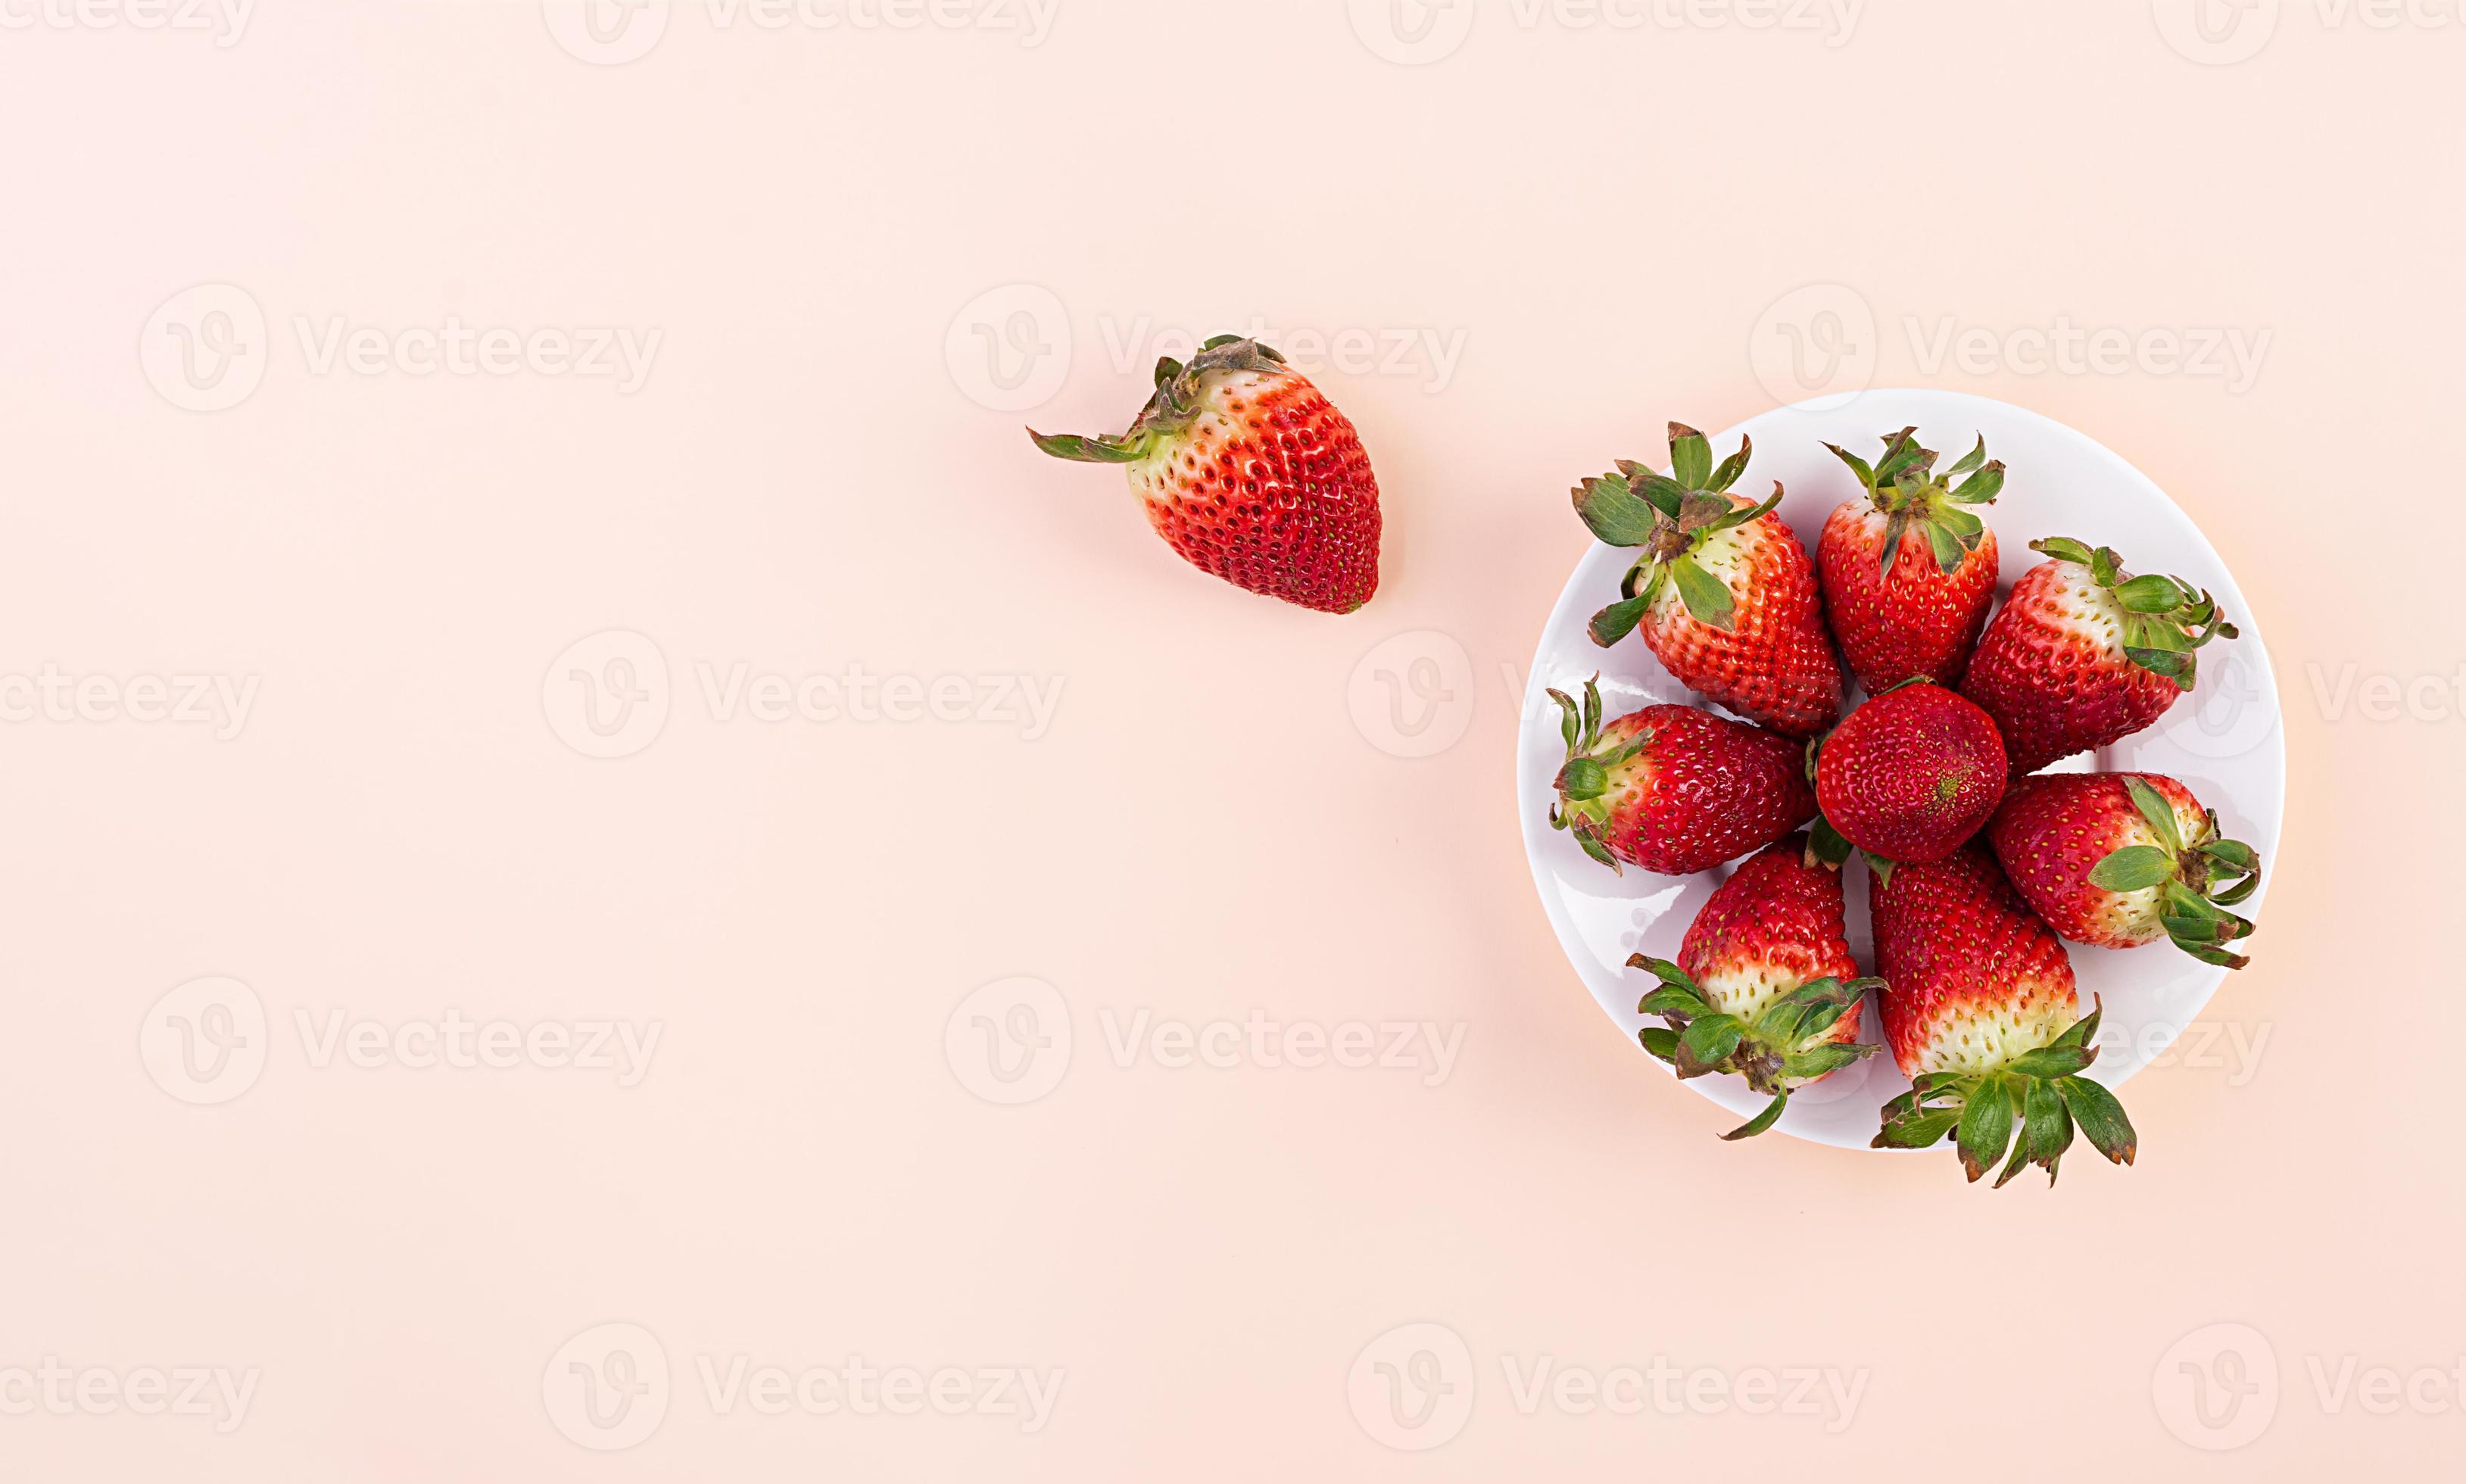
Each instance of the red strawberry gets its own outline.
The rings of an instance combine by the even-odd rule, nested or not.
[[[1817,560],[1831,628],[1853,675],[1872,694],[1917,677],[1949,686],[1958,682],[1991,608],[2000,562],[1994,531],[1968,506],[1993,503],[2005,480],[2003,463],[1986,461],[1984,441],[1939,477],[1932,469],[1939,455],[1918,445],[1912,427],[1887,437],[1884,454],[1874,466],[1836,445],[1826,445],[1857,475],[1866,493],[1838,506],[1825,524]]]
[[[2111,1091],[2078,1074],[2095,1060],[2097,1013],[2079,1019],[2074,975],[2062,943],[2029,911],[1981,842],[1945,861],[1879,870],[1872,907],[1884,1029],[1900,1068],[1915,1080],[1914,1091],[1888,1103],[1874,1147],[1926,1148],[1953,1135],[1972,1182],[2012,1149],[1998,1186],[2032,1163],[2048,1170],[2051,1181],[2076,1124],[2102,1155],[2128,1165],[2137,1154],[2137,1135]]]
[[[1875,1050],[1855,1043],[1862,999],[1881,982],[1860,978],[1847,941],[1843,887],[1838,871],[1807,862],[1805,835],[1787,838],[1750,858],[1712,894],[1688,930],[1676,963],[1635,955],[1628,964],[1655,975],[1662,984],[1644,998],[1639,1010],[1666,1018],[1670,1028],[1648,1027],[1639,1034],[1647,1049],[1675,1067],[1681,1079],[1717,1072],[1743,1075],[1753,1090],[1773,1099],[1761,1114],[1723,1137],[1736,1139],[1762,1133],[1780,1117],[1793,1091]]]
[[[1984,825],[2003,797],[2008,774],[2003,743],[1993,720],[1976,705],[1939,686],[1915,682],[1873,697],[1857,708],[1817,749],[1815,783],[1823,818],[1849,844],[1896,863],[1926,863],[1947,858]],[[1819,851],[1836,862],[1846,853],[1827,841]]]
[[[1551,817],[1554,828],[1571,829],[1586,854],[1619,871],[1622,860],[1663,874],[1690,874],[1766,846],[1807,821],[1814,812],[1814,797],[1805,778],[1801,745],[1771,732],[1686,707],[1657,704],[1603,724],[1596,679],[1585,686],[1582,708],[1558,689],[1548,692],[1561,708],[1568,759],[1554,783],[1559,798]]]
[[[1606,647],[1635,630],[1673,677],[1737,714],[1801,738],[1822,731],[1838,716],[1843,679],[1824,624],[1814,568],[1787,525],[1771,514],[1782,496],[1780,485],[1760,506],[1729,491],[1751,459],[1751,440],[1715,470],[1708,439],[1692,428],[1674,422],[1669,426],[1673,475],[1664,477],[1631,461],[1574,490],[1575,508],[1594,534],[1608,545],[1643,549],[1622,584],[1621,600],[1595,616],[1589,629],[1596,642]]]
[[[1983,637],[1961,689],[1994,717],[2004,735],[2014,775],[2029,774],[2074,753],[2103,747],[2155,723],[2196,682],[2197,651],[2214,639],[2237,637],[2210,596],[2179,579],[2156,574],[2126,578],[2118,553],[2063,537],[2032,542],[2030,548],[2054,558],[2026,573]]]
[[[2017,889],[2058,933],[2074,940],[2108,948],[2132,948],[2168,937],[2184,951],[2207,962],[2240,969],[2250,961],[2224,946],[2252,933],[2253,924],[2225,910],[2249,898],[2259,887],[2260,860],[2249,844],[2223,838],[2216,816],[2178,780],[2150,774],[2053,774],[2027,777],[2015,784],[1988,828],[1988,838]]]
[[[1082,461],[1128,464],[1131,483],[1155,529],[1191,564],[1250,591],[1326,612],[1350,613],[1369,600],[1377,587],[1381,516],[1375,475],[1353,424],[1276,351],[1249,340],[1227,336],[1211,340],[1187,367],[1168,359],[1158,363],[1155,394],[1128,432],[1118,437],[1030,436],[1048,455]]]

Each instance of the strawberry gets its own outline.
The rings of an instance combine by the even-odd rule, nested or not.
[[[1926,1148],[1953,1136],[1969,1180],[1975,1182],[2010,1149],[1998,1187],[2031,1164],[2047,1169],[2051,1183],[2076,1123],[2096,1149],[2115,1162],[2129,1164],[2137,1155],[2137,1135],[2111,1091],[2079,1074],[2095,1060],[2098,1012],[2079,1019],[2073,970],[2063,945],[2013,889],[1983,843],[1975,842],[1946,861],[1879,869],[1872,909],[1885,1037],[1915,1089],[1887,1104],[1874,1148]]]
[[[1044,453],[1078,461],[1123,464],[1154,528],[1187,562],[1247,590],[1324,612],[1350,613],[1366,603],[1377,589],[1381,516],[1375,475],[1353,424],[1277,352],[1251,340],[1226,336],[1211,340],[1186,367],[1167,357],[1156,367],[1155,393],[1128,432],[1117,437],[1030,436]]]
[[[2157,575],[2126,577],[2117,552],[2066,538],[2050,538],[2029,545],[2052,559],[2026,573],[1983,637],[1960,688],[1997,720],[2015,775],[2030,774],[2073,753],[2100,748],[2149,726],[2195,685],[2198,651],[2216,638],[2235,639],[2238,630],[2224,618],[2211,596],[2178,578]]]
[[[1798,738],[1823,731],[1838,716],[1843,678],[1824,625],[1814,567],[1787,526],[1771,513],[1782,499],[1781,485],[1761,506],[1729,492],[1752,458],[1751,440],[1715,470],[1709,441],[1693,429],[1673,422],[1670,427],[1672,475],[1662,476],[1632,462],[1622,462],[1617,473],[1587,481],[1573,492],[1577,511],[1595,536],[1611,546],[1643,549],[1622,584],[1620,599],[1591,619],[1590,636],[1604,648],[1635,630],[1674,678],[1739,715]]]
[[[1817,559],[1830,626],[1853,675],[1872,694],[1916,678],[1951,686],[1959,681],[1993,603],[2000,558],[1995,534],[1970,506],[1993,503],[2005,481],[2004,465],[1986,461],[1983,438],[1971,452],[1939,476],[1932,469],[1939,455],[1917,444],[1913,427],[1887,437],[1883,456],[1874,466],[1836,445],[1826,445],[1857,475],[1865,493],[1835,508],[1821,532]]]
[[[2016,888],[2058,933],[2075,941],[2110,948],[2135,948],[2164,937],[2202,961],[2240,970],[2249,960],[2224,946],[2253,932],[2253,923],[2225,910],[2248,899],[2258,888],[2260,862],[2250,844],[2224,838],[2216,816],[2178,780],[2150,774],[2056,774],[2027,777],[2015,785],[1988,827],[1988,838]]]
[[[1717,1072],[1743,1075],[1753,1090],[1773,1099],[1756,1118],[1722,1136],[1732,1140],[1762,1133],[1780,1117],[1793,1091],[1875,1050],[1856,1043],[1861,1001],[1880,981],[1860,978],[1847,941],[1843,886],[1838,871],[1808,862],[1805,835],[1784,839],[1747,860],[1705,903],[1686,933],[1676,963],[1636,955],[1627,961],[1662,981],[1640,1003],[1642,1013],[1660,1015],[1670,1023],[1640,1032],[1645,1048],[1673,1066],[1682,1079]]]
[[[2003,743],[1993,720],[1980,707],[1939,686],[1917,682],[1877,695],[1858,707],[1816,750],[1815,785],[1823,819],[1848,844],[1896,863],[1925,863],[1945,859],[1975,835],[1992,816],[2005,791],[2008,772]],[[1819,853],[1836,864],[1847,852],[1828,837],[1819,844]]]
[[[1586,854],[1623,874],[1622,861],[1671,876],[1693,873],[1764,847],[1806,822],[1814,812],[1814,797],[1805,778],[1801,745],[1782,736],[1687,707],[1656,704],[1603,724],[1596,678],[1586,683],[1581,709],[1561,690],[1548,691],[1561,708],[1568,757],[1554,784],[1558,798],[1550,817],[1554,828],[1571,830]]]

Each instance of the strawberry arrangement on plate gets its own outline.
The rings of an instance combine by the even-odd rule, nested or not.
[[[1550,782],[1549,821],[1601,868],[1687,875],[1746,858],[1696,909],[1674,956],[1630,956],[1643,1046],[1685,1078],[1737,1077],[1761,1106],[1730,1138],[1754,1135],[1880,1048],[1857,1039],[1870,1017],[1910,1090],[1880,1106],[1872,1142],[1886,1149],[1953,1144],[1970,1180],[2043,1167],[2051,1180],[2076,1137],[2117,1163],[2132,1162],[2138,1137],[2114,1092],[2086,1073],[2099,1056],[2099,1003],[2083,1004],[2069,944],[2187,955],[2205,964],[2237,969],[2253,922],[2234,911],[2259,889],[2260,859],[2180,779],[2139,771],[2041,771],[2119,744],[2156,724],[2196,686],[2205,650],[2238,634],[2207,588],[2171,575],[2132,573],[2116,549],[2056,534],[2026,544],[2039,557],[1995,608],[2000,552],[1992,516],[2007,478],[1983,438],[1949,464],[1910,427],[1884,436],[1872,457],[1825,442],[1858,491],[1830,511],[1812,558],[1779,513],[1782,486],[1761,502],[1740,491],[1757,457],[1750,438],[1720,460],[1703,434],[1672,423],[1668,474],[1629,461],[1576,486],[1573,505],[1595,537],[1633,555],[1586,630],[1612,656],[1638,644],[1675,681],[1738,719],[1667,702],[1609,717],[1594,681],[1553,688],[1564,755]],[[1872,964],[1855,961],[1842,870],[1867,870]]]

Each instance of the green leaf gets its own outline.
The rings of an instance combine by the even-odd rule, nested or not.
[[[1664,1027],[1645,1027],[1639,1033],[1640,1041],[1647,1051],[1665,1062],[1675,1062],[1680,1041],[1676,1032]]]
[[[1679,1015],[1695,1018],[1713,1013],[1711,1006],[1699,997],[1686,989],[1665,984],[1645,995],[1639,1004],[1639,1012],[1665,1016]]]
[[[1980,543],[1985,528],[1983,519],[1971,511],[1948,506],[1939,508],[1934,519],[1960,539],[1965,550],[1974,550]]]
[[[1650,597],[1638,596],[1611,604],[1595,615],[1588,625],[1588,633],[1596,644],[1603,647],[1611,646],[1633,631],[1650,606]]]
[[[1782,1114],[1787,1104],[1790,1094],[1786,1089],[1773,1098],[1766,1108],[1747,1123],[1722,1135],[1724,1141],[1734,1141],[1759,1135],[1770,1129]]]
[[[1853,846],[1820,813],[1812,822],[1810,834],[1810,850],[1820,862],[1837,869],[1846,863]]]
[[[1701,997],[1701,992],[1695,981],[1673,962],[1638,954],[1630,956],[1628,967],[1642,969],[1653,974],[1663,984]]]
[[[1027,432],[1037,447],[1049,456],[1074,461],[1121,464],[1139,461],[1147,451],[1143,443],[1135,445],[1110,438],[1071,435],[1045,436],[1037,433],[1031,428]]]
[[[1655,509],[1674,520],[1680,515],[1688,490],[1670,478],[1648,470],[1641,470],[1629,478],[1634,491]]]
[[[2102,998],[2094,998],[2094,1007],[2092,1012],[2075,1023],[2049,1045],[2056,1046],[2092,1047],[2102,1019]]]
[[[1683,602],[1696,621],[1728,632],[1735,621],[1735,603],[1728,588],[1701,565],[1693,555],[1681,555],[1670,563],[1670,570]]]
[[[1612,869],[1614,873],[1623,875],[1623,866],[1600,838],[1588,829],[1580,829],[1577,833],[1578,842],[1584,853],[1601,864]]]
[[[2176,869],[2175,862],[2163,848],[2150,845],[2133,845],[2115,851],[2103,859],[2089,874],[2091,884],[2110,891],[2126,892],[2141,890],[2172,879]]]
[[[1943,472],[1943,478],[1947,480],[1955,479],[1982,466],[1985,461],[1985,444],[1982,435],[1974,448]]]
[[[1597,539],[1614,547],[1629,548],[1641,546],[1653,535],[1659,521],[1654,507],[1635,493],[1624,479],[1608,476],[1586,481],[1574,491],[1573,500],[1577,513]]]
[[[1958,1110],[1929,1112],[1887,1121],[1872,1143],[1872,1148],[1924,1149],[1939,1143],[1954,1130],[1961,1115]]]
[[[1704,529],[1731,515],[1737,507],[1731,497],[1704,492],[1691,492],[1682,502],[1679,525],[1682,531],[1693,532]]]
[[[1699,490],[1705,487],[1713,467],[1710,444],[1704,434],[1673,421],[1669,428],[1672,478],[1687,490]]]
[[[1856,1062],[1874,1051],[1877,1047],[1853,1044],[1830,1043],[1815,1046],[1784,1059],[1784,1073],[1809,1082]]]
[[[2123,779],[2127,793],[2138,811],[2169,852],[2180,852],[2185,844],[2175,809],[2163,795],[2138,776],[2124,775]]]
[[[2006,468],[1999,461],[1988,464],[1948,493],[1948,499],[1963,505],[1991,504],[1998,498],[2006,481]]]
[[[1880,574],[1888,578],[1895,566],[1902,544],[1913,517],[1906,508],[1894,510],[1888,518],[1880,563]]]
[[[1875,474],[1872,466],[1860,458],[1838,445],[1827,442],[1824,445],[1847,465],[1860,480],[1862,486],[1872,489],[1875,486]]]
[[[2034,1161],[2052,1170],[2053,1161],[2070,1146],[2073,1135],[2073,1124],[2053,1085],[2044,1081],[2031,1081],[2026,1093],[2024,1113],[2025,1135]]]
[[[2171,577],[2152,574],[2133,578],[2115,589],[2116,595],[2128,610],[2141,613],[2164,613],[2182,605],[2182,593]]]
[[[1743,1035],[1743,1026],[1731,1016],[1715,1014],[1696,1019],[1681,1033],[1680,1043],[1694,1059],[1708,1066],[1716,1065],[1728,1057],[1737,1047]]]
[[[2061,1079],[2053,1085],[2083,1134],[2099,1152],[2114,1162],[2130,1165],[2137,1155],[2137,1135],[2118,1100],[2106,1088],[2089,1079],[2075,1076]]]
[[[2094,578],[2099,586],[2112,588],[2119,578],[2122,565],[2120,555],[2111,548],[2099,547],[2092,553],[2091,563]]]
[[[1607,790],[1607,773],[1599,762],[1587,757],[1575,757],[1566,762],[1559,778],[1559,790],[1570,800],[1584,801],[1601,798]]]
[[[2092,551],[2082,542],[2068,537],[2051,537],[2031,542],[2029,548],[2052,558],[2083,565],[2091,565],[2094,559]]]
[[[1976,1181],[2002,1158],[2013,1133],[2013,1111],[2009,1094],[2000,1076],[1989,1076],[1971,1096],[1959,1120],[1958,1138],[1962,1162],[1969,1180]]]
[[[2257,870],[2258,859],[2256,851],[2247,843],[2239,841],[2218,839],[2207,842],[2198,847],[2200,853],[2208,856],[2238,873]]]
[[[1751,460],[1752,450],[1752,438],[1742,438],[1740,448],[1722,462],[1715,471],[1706,488],[1717,492],[1728,491],[1744,473]]]
[[[2000,1189],[2027,1168],[2030,1161],[2030,1146],[2025,1131],[2023,1136],[2013,1139],[2010,1146],[2010,1156],[1994,1182],[1994,1188]]]
[[[1886,436],[1884,452],[1873,471],[1878,487],[1896,483],[1901,473],[1913,467],[1923,468],[1931,464],[1935,456],[1917,441],[1915,427],[1907,427],[1894,434]]]
[[[1922,528],[1932,548],[1939,568],[1947,576],[1957,572],[1966,554],[1957,536],[1939,521],[1928,521]]]
[[[2078,1073],[2094,1060],[2093,1054],[2081,1047],[2050,1046],[2023,1053],[2006,1064],[2006,1069],[2017,1075],[2031,1078],[2053,1078]]]

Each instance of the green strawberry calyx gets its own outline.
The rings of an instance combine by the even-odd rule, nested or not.
[[[1967,506],[1993,503],[2004,485],[2006,471],[2001,461],[1988,461],[1983,436],[1971,452],[1939,475],[1933,468],[1939,455],[1917,444],[1915,426],[1886,436],[1883,456],[1873,464],[1833,443],[1825,445],[1856,474],[1874,509],[1888,517],[1880,556],[1881,574],[1890,577],[1906,536],[1914,528],[1924,536],[1942,574],[1951,575],[1982,546],[1987,530],[1984,520]]]
[[[1194,421],[1205,404],[1205,387],[1209,377],[1227,372],[1275,372],[1290,369],[1282,354],[1251,339],[1225,334],[1209,340],[1187,365],[1168,357],[1159,359],[1155,371],[1155,391],[1129,430],[1119,436],[1042,435],[1027,429],[1038,449],[1054,457],[1076,461],[1106,463],[1132,463],[1150,457],[1159,443],[1177,437]]]
[[[1620,600],[1595,615],[1588,629],[1596,644],[1607,647],[1633,631],[1664,588],[1673,588],[1691,616],[1698,622],[1728,633],[1736,623],[1736,600],[1727,584],[1701,560],[1702,548],[1718,534],[1770,515],[1783,496],[1777,482],[1771,498],[1760,505],[1740,506],[1730,492],[1752,458],[1751,438],[1715,468],[1709,440],[1695,429],[1674,422],[1668,425],[1672,471],[1665,476],[1631,461],[1620,461],[1614,473],[1588,480],[1572,490],[1576,512],[1597,538],[1613,547],[1641,549],[1642,554],[1622,579]]]
[[[2137,1134],[2111,1091],[2081,1074],[2096,1058],[2096,1037],[2103,1003],[2094,1002],[2094,1011],[2044,1046],[2015,1055],[1984,1072],[1934,1072],[1916,1077],[1913,1090],[1886,1104],[1872,1148],[1924,1149],[1953,1138],[1968,1180],[1974,1182],[2000,1160],[2006,1161],[1995,1184],[1998,1189],[2029,1165],[2047,1169],[2051,1187],[2076,1128],[2101,1155],[2118,1164],[2130,1165],[2137,1156]]]
[[[1546,692],[1562,710],[1561,732],[1567,746],[1567,759],[1554,783],[1558,796],[1549,819],[1554,829],[1570,830],[1586,854],[1623,876],[1623,866],[1609,848],[1611,773],[1641,753],[1652,742],[1653,732],[1645,729],[1617,743],[1603,743],[1603,707],[1596,675],[1584,683],[1581,708],[1563,691],[1552,687]]]
[[[2259,888],[2261,866],[2258,854],[2249,843],[2225,838],[2214,810],[2208,811],[2194,838],[2186,840],[2171,802],[2142,779],[2126,774],[2122,779],[2138,813],[2147,825],[2153,842],[2123,846],[2104,857],[2088,876],[2092,886],[2119,894],[2159,888],[2163,925],[2176,946],[2200,960],[2231,969],[2245,968],[2251,960],[2225,946],[2253,933],[2254,924],[2228,910],[2249,899]]]
[[[2152,574],[2125,577],[2120,557],[2112,548],[2092,549],[2074,538],[2054,537],[2031,542],[2031,549],[2054,559],[2089,567],[2097,585],[2112,592],[2124,610],[2123,641],[2125,655],[2135,665],[2173,680],[2182,691],[2191,691],[2196,684],[2197,652],[2216,638],[2237,639],[2237,627],[2226,619],[2210,594],[2176,577]]]
[[[1647,1051],[1673,1067],[1681,1080],[1715,1073],[1740,1074],[1752,1090],[1772,1099],[1752,1120],[1721,1136],[1731,1142],[1766,1132],[1781,1117],[1794,1090],[1875,1052],[1875,1046],[1830,1041],[1829,1032],[1882,980],[1867,978],[1846,981],[1830,977],[1810,980],[1779,997],[1751,1022],[1718,1010],[1694,979],[1670,961],[1636,954],[1627,965],[1653,975],[1661,983],[1641,1000],[1639,1011],[1665,1019],[1667,1026],[1647,1026],[1638,1033]]]

